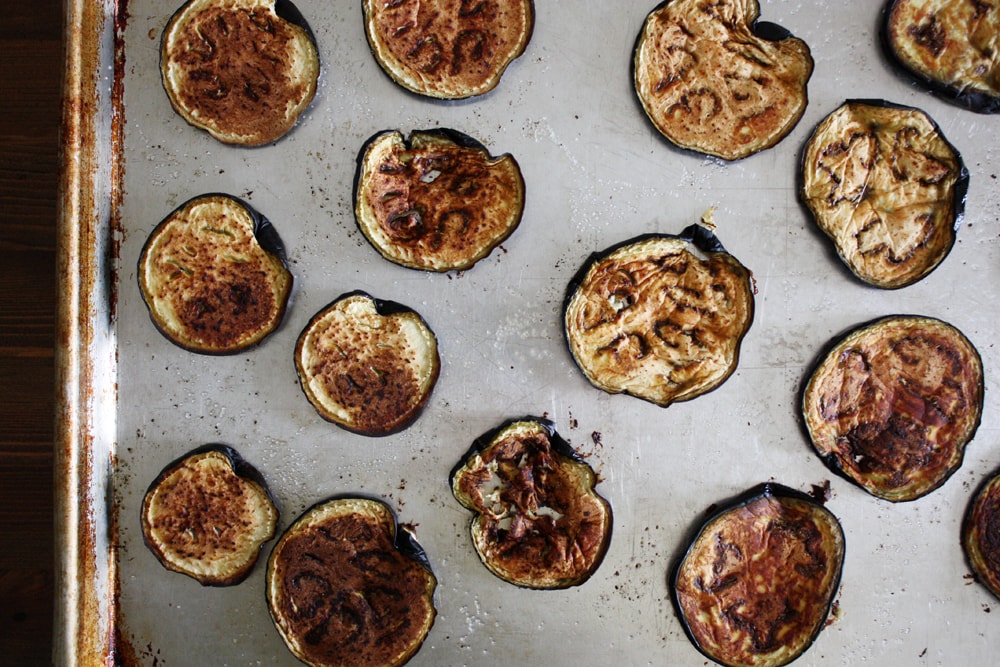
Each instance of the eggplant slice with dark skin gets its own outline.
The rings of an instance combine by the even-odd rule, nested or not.
[[[719,507],[699,530],[673,572],[671,587],[677,609],[690,640],[706,657],[728,667],[780,667],[798,658],[811,646],[823,627],[839,586],[845,552],[845,538],[839,521],[829,510],[809,496],[775,483],[764,483]]]
[[[848,100],[818,124],[803,151],[801,196],[819,228],[830,238],[840,259],[861,280],[880,289],[897,289],[917,282],[938,267],[953,247],[964,213],[969,175],[958,151],[948,142],[932,119],[921,110],[877,100]]]
[[[775,145],[794,128],[808,104],[807,85],[814,67],[808,45],[773,24],[757,22],[760,11],[758,0],[718,0],[710,3],[699,0],[668,0],[649,13],[637,40],[632,62],[634,87],[645,112],[655,128],[676,146],[728,160],[738,160]]]
[[[961,331],[939,319],[915,315],[895,315],[862,325],[837,338],[812,371],[801,397],[804,422],[815,451],[829,467],[874,496],[893,502],[913,501],[941,486],[962,464],[966,445],[973,438],[981,419],[984,396],[983,365],[977,350]]]
[[[398,303],[376,299],[362,292],[352,292],[341,296],[314,316],[299,336],[295,349],[295,363],[302,390],[322,417],[352,432],[370,436],[385,436],[409,426],[417,417],[427,401],[438,378],[440,363],[436,336],[418,313]]]
[[[531,37],[534,21],[534,6],[530,0],[362,0],[366,35],[375,59],[391,79],[401,86],[420,95],[442,99],[461,99],[484,94],[495,88],[509,65],[522,54]]]
[[[407,662],[419,649],[436,618],[434,595],[437,583],[426,556],[410,530],[398,525],[393,511],[381,500],[358,497],[338,497],[319,503],[303,513],[280,538],[271,552],[267,569],[267,601],[272,620],[290,651],[302,662],[313,667],[397,667]]]
[[[439,272],[468,269],[488,254],[514,231],[521,221],[524,205],[524,182],[518,163],[509,153],[495,158],[477,141],[457,131],[440,129],[412,132],[407,139],[398,131],[381,132],[367,142],[359,159],[355,188],[355,214],[359,227],[369,241],[386,259],[406,267]]]
[[[201,447],[170,463],[149,486],[142,503],[140,521],[145,544],[167,569],[187,575],[207,586],[229,586],[241,582],[251,573],[263,544],[274,537],[279,514],[262,475],[229,446],[212,444]]]
[[[286,266],[284,246],[273,225],[246,202],[230,195],[213,193],[199,196],[184,203],[157,225],[144,245],[138,263],[138,279],[140,290],[154,324],[173,343],[191,351],[206,354],[231,354],[254,346],[276,330],[283,320],[294,279]]]
[[[189,0],[171,17],[162,35],[160,50],[160,66],[162,83],[173,108],[191,125],[204,130],[221,142],[235,145],[256,146],[275,142],[291,130],[315,96],[320,69],[320,61],[314,37],[304,18],[289,0]]]
[[[754,294],[751,273],[722,246],[715,234],[702,225],[691,225],[679,235],[648,234],[592,256],[570,284],[564,312],[564,329],[573,358],[591,384],[609,393],[626,393],[662,406],[695,398],[719,386],[736,370],[740,345],[753,320]]]
[[[966,512],[962,526],[961,541],[966,558],[977,580],[985,586],[993,595],[1000,598],[1000,470],[993,472],[976,491]]]
[[[612,528],[611,506],[595,491],[596,477],[592,469],[556,432],[551,422],[542,418],[526,417],[507,422],[479,438],[452,472],[450,481],[453,494],[462,505],[475,513],[470,528],[473,544],[483,564],[498,577],[517,586],[536,589],[559,589],[583,584],[600,565],[609,544]]]
[[[881,30],[882,45],[893,65],[945,100],[976,113],[991,114],[1000,113],[1000,51],[997,47],[997,36],[1000,32],[1000,4],[975,0],[891,0],[885,5]]]

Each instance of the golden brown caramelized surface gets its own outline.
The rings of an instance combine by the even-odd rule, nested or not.
[[[1000,474],[995,473],[974,495],[963,524],[962,535],[962,542],[965,553],[977,579],[1000,599]]]

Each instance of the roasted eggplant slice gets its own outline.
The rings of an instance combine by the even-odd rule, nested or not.
[[[982,484],[975,494],[969,506],[963,522],[961,539],[964,552],[976,578],[996,596],[1000,599],[1000,471],[996,471]]]
[[[407,140],[397,130],[379,133],[367,142],[359,160],[355,189],[355,213],[359,227],[369,241],[386,259],[407,267],[439,272],[467,269],[489,253],[513,232],[520,222],[524,205],[524,183],[519,166],[510,154],[492,157],[485,147],[466,135],[450,130],[414,131]]]
[[[295,362],[302,390],[322,417],[350,431],[371,436],[382,436],[401,430],[414,421],[428,399],[438,376],[440,365],[436,336],[418,313],[400,304],[379,300],[361,292],[352,292],[342,296],[315,315],[299,336],[295,350]]]
[[[668,0],[649,13],[637,40],[633,60],[634,87],[647,116],[658,131],[677,146],[728,160],[737,160],[773,146],[791,131],[807,107],[807,84],[814,68],[808,45],[772,24],[756,23],[760,12],[758,0]]]
[[[426,556],[408,529],[398,527],[394,514],[382,501],[366,498],[350,497],[330,499],[309,509],[289,527],[272,550],[267,569],[267,602],[274,624],[291,652],[301,661],[313,667],[396,667],[407,662],[420,648],[435,619],[434,593],[437,583]]]
[[[274,537],[278,513],[262,475],[233,449],[223,445],[205,445],[169,464],[150,485],[142,502],[140,522],[145,543],[166,569],[187,575],[207,586],[229,586],[243,581],[253,569],[263,544]]]
[[[612,524],[611,506],[595,491],[596,477],[593,471],[556,432],[551,422],[540,418],[527,417],[509,422],[479,438],[451,474],[452,492],[459,502],[474,513],[471,530],[473,544],[483,564],[498,577],[517,586],[538,589],[557,589],[583,584],[600,565],[610,540]]]
[[[610,393],[626,393],[663,406],[697,397],[719,386],[736,369],[741,342],[753,321],[754,291],[750,272],[721,245],[714,233],[700,225],[691,225],[679,235],[646,235],[592,256],[570,284],[564,315],[564,328],[572,356],[591,384]]]
[[[320,68],[319,56],[312,33],[302,16],[289,0],[189,0],[169,20],[161,37],[160,66],[163,86],[174,109],[192,126],[205,130],[218,140],[228,144],[254,146],[274,142],[290,131],[315,95]]]
[[[758,486],[721,508],[702,526],[678,565],[673,576],[673,593],[682,622],[692,642],[706,657],[728,667],[776,667],[789,663],[807,651],[823,627],[840,582],[846,542],[839,521],[830,511],[809,496],[774,483]]]
[[[950,145],[932,119],[919,109],[872,100],[849,100],[819,123],[803,152],[801,197],[821,230],[831,239],[840,258],[857,277],[868,284],[885,289],[901,288],[920,280],[938,266],[952,248],[964,211],[969,175],[958,152]]]
[[[238,352],[258,343],[275,330],[283,319],[294,279],[286,266],[282,242],[271,223],[244,201],[226,194],[206,194],[187,201],[161,221],[145,243],[138,262],[138,279],[141,293],[156,327],[175,344],[192,351],[207,354],[224,354]]]
[[[996,47],[1000,31],[1000,4],[976,0],[890,0],[885,7],[882,31],[882,41],[891,61],[897,66],[944,99],[975,112],[992,114],[1000,112],[1000,50]]]
[[[366,35],[376,61],[396,84],[418,94],[441,99],[460,99],[483,94],[495,88],[509,64],[523,53],[531,37],[534,19],[532,0],[406,0],[362,0]]]
[[[856,328],[836,340],[814,368],[803,392],[802,407],[806,427],[817,453],[829,467],[877,497],[894,502],[909,501],[926,495],[944,483],[961,466],[965,448],[980,424],[984,396],[983,365],[975,346],[957,328],[934,318],[912,315],[899,315],[880,319]]]

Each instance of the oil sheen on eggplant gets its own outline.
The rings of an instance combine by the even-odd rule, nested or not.
[[[965,556],[975,575],[976,579],[1000,599],[1000,471],[994,471],[976,491],[970,503],[963,521],[961,539]]]
[[[892,502],[912,501],[925,495],[942,485],[961,465],[967,443],[972,439],[980,422],[984,396],[983,366],[977,349],[956,327],[935,318],[913,315],[890,316],[859,326],[836,340],[814,368],[803,392],[802,407],[805,424],[816,452],[828,466],[873,495]]]
[[[376,61],[397,84],[417,94],[442,99],[458,99],[481,95],[495,88],[511,62],[522,54],[531,37],[534,20],[534,8],[531,0],[363,0],[366,36]]]
[[[226,194],[205,194],[189,200],[166,217],[151,233],[142,250],[138,263],[138,278],[140,291],[155,325],[169,340],[186,349],[203,354],[226,354],[238,352],[257,344],[277,329],[283,319],[294,279],[285,264],[284,247],[272,224],[246,202]]]
[[[592,469],[556,432],[551,422],[540,418],[526,417],[508,422],[479,438],[451,474],[452,492],[459,502],[474,513],[470,528],[473,544],[483,564],[501,579],[518,586],[537,589],[556,589],[580,585],[590,577],[600,564],[610,542],[612,519],[610,504],[595,491],[596,477]]]
[[[932,272],[952,250],[963,215],[969,176],[961,157],[929,116],[921,110],[876,100],[848,100],[817,125],[803,152],[801,196],[819,228],[830,238],[841,260],[861,280],[878,288],[893,289],[909,286]]]
[[[674,599],[686,631],[693,644],[708,658],[728,667],[778,667],[797,659],[811,646],[823,627],[839,585],[845,553],[845,538],[839,522],[832,513],[809,496],[770,482],[750,490],[735,500],[724,504],[700,529],[677,566],[672,581]]]
[[[420,648],[436,617],[434,598],[437,582],[424,553],[408,528],[398,526],[392,510],[381,500],[358,497],[339,497],[319,503],[306,511],[286,530],[273,549],[267,567],[267,601],[272,620],[290,651],[302,662],[313,667],[397,667],[407,662]]]
[[[371,244],[387,259],[406,267],[440,272],[467,269],[487,255],[516,229],[521,220],[524,204],[524,182],[518,163],[509,153],[494,158],[479,142],[453,130],[414,131],[406,140],[398,130],[379,133],[367,142],[359,160],[355,189],[355,214],[359,227]]]
[[[808,45],[774,25],[757,22],[760,11],[758,0],[719,0],[711,3],[700,0],[667,0],[648,14],[637,41],[633,58],[634,87],[647,116],[659,132],[677,146],[728,160],[737,160],[773,146],[791,131],[807,107],[807,85],[814,68]]]
[[[297,9],[287,0],[189,0],[173,15],[163,32],[160,49],[160,66],[163,86],[174,109],[189,123],[227,144],[255,146],[274,142],[290,131],[315,96],[320,69],[319,55],[311,30]]]

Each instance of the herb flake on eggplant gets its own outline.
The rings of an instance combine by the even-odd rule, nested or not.
[[[961,466],[966,446],[979,426],[983,408],[984,386],[982,361],[974,345],[956,327],[932,317],[898,314],[856,327],[836,340],[814,368],[803,391],[802,404],[805,425],[817,454],[831,468],[876,497],[893,502],[914,501],[939,487]]]
[[[996,471],[984,481],[974,494],[968,507],[962,524],[961,539],[963,550],[977,580],[981,583],[994,595],[1000,598],[1000,471]]]

